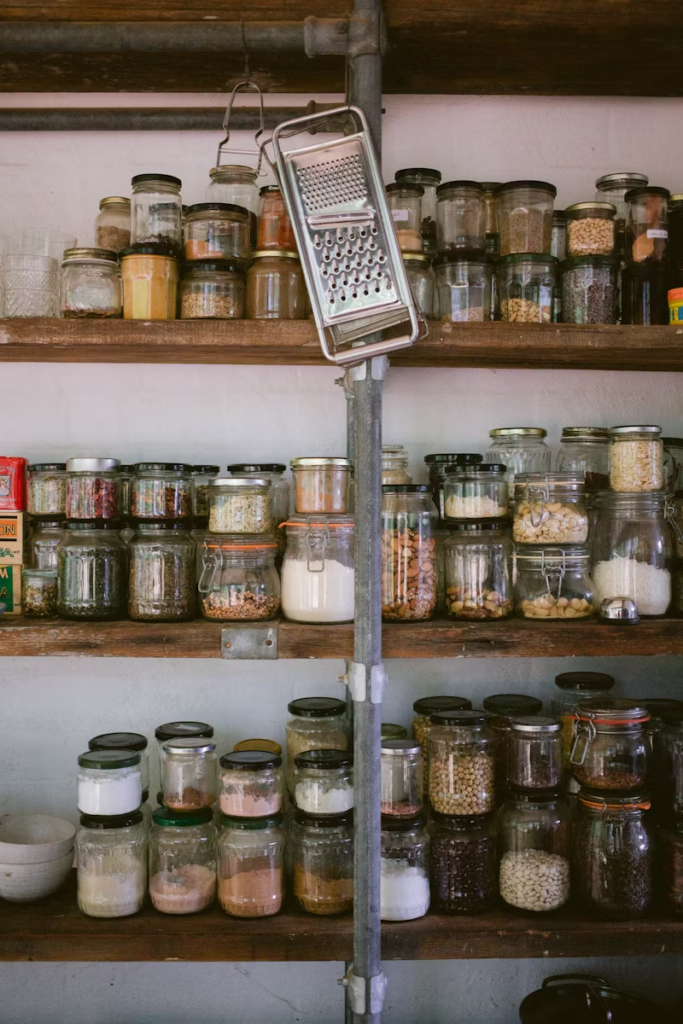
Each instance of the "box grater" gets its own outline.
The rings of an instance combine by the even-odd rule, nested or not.
[[[284,122],[276,128],[272,138],[280,184],[293,227],[325,358],[339,364],[350,363],[412,345],[420,334],[421,323],[412,295],[386,200],[384,187],[365,117],[356,107],[345,107]],[[354,134],[300,149],[282,150],[280,141],[310,130],[324,131],[324,121],[346,114],[354,121]],[[379,340],[367,336],[389,332]]]

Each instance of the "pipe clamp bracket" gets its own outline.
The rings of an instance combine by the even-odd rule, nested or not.
[[[368,700],[374,704],[382,704],[386,687],[386,674],[383,664],[373,665],[370,670],[370,690],[368,698],[367,669],[366,664],[353,662],[345,678],[353,702],[364,702]]]
[[[387,985],[386,976],[383,972],[369,979],[359,977],[354,974],[352,965],[344,979],[349,1005],[354,1014],[358,1015],[373,1014],[381,1014],[383,1007]]]

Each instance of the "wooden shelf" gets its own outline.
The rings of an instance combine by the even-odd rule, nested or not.
[[[0,361],[29,362],[161,363],[326,365],[312,321],[107,321],[16,318],[0,320]],[[461,367],[683,371],[683,328],[675,326],[645,327],[613,325],[578,326],[568,325],[522,325],[492,322],[479,324],[431,323],[428,337],[391,357],[392,365],[407,367]]]

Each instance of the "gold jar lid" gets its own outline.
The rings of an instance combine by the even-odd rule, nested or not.
[[[299,253],[283,250],[262,250],[252,253],[252,260],[262,259],[268,257],[277,257],[285,259],[290,259],[299,260]]]
[[[64,250],[63,257],[63,263],[78,262],[85,260],[93,260],[117,263],[117,255],[114,251],[101,248],[87,247],[81,248],[72,248]]]
[[[264,751],[278,756],[282,754],[282,748],[280,744],[273,740],[257,738],[253,738],[240,741],[234,745],[233,752],[253,751]]]
[[[504,428],[496,428],[489,431],[489,436],[492,438],[512,436],[517,435],[524,436],[547,437],[547,432],[544,428],[530,427],[508,427]]]
[[[123,205],[130,209],[131,205],[131,201],[128,197],[118,196],[109,196],[100,200],[99,209],[102,210],[111,206],[118,206]]]
[[[290,469],[305,468],[313,468],[317,466],[334,466],[350,468],[351,464],[349,459],[344,457],[299,457],[291,460]]]

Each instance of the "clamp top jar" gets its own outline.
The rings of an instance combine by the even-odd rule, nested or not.
[[[136,463],[131,484],[131,506],[130,513],[133,519],[144,520],[171,520],[190,521],[193,515],[192,498],[192,465],[180,463],[148,463]]]
[[[446,467],[445,500],[445,516],[450,519],[476,519],[505,517],[508,512],[508,489],[506,480],[507,466],[497,463],[483,463],[472,465],[451,465]]]
[[[294,621],[335,623],[350,622],[354,619],[355,565],[354,557],[355,519],[349,516],[300,516],[292,516],[287,523],[287,545],[282,568],[282,608],[286,617]]]
[[[131,180],[133,192],[131,211],[131,245],[142,243],[154,243],[169,247],[177,258],[181,256],[183,244],[182,233],[182,202],[180,192],[182,181],[173,175],[151,173],[137,174]]]
[[[616,206],[607,202],[591,201],[574,204],[566,208],[567,226],[567,257],[575,257],[589,255],[611,256],[614,250],[615,238],[615,222]]]
[[[440,255],[458,255],[484,256],[486,245],[486,214],[485,191],[483,185],[475,181],[461,180],[445,182],[437,187],[437,250]]]
[[[27,466],[26,484],[27,498],[26,507],[27,511],[33,518],[43,520],[59,520],[65,516],[66,500],[66,463],[35,463]]]
[[[67,483],[66,502],[66,518],[71,519],[93,520],[98,519],[118,519],[121,513],[120,479],[119,474],[120,460],[111,458],[70,458],[66,464]]]
[[[243,534],[219,535],[208,533],[205,538],[203,546],[202,569],[198,587],[202,614],[207,618],[220,621],[236,620],[243,621],[274,618],[280,607],[280,582],[275,563],[278,546],[272,535],[251,535]]]
[[[602,696],[579,702],[575,712],[574,739],[570,756],[570,765],[573,775],[581,785],[591,789],[621,791],[636,790],[649,784],[651,744],[647,726],[651,718],[646,708],[638,702],[622,698],[611,698]]]
[[[352,468],[349,459],[340,457],[306,457],[293,459],[291,465],[295,488],[295,512],[304,515],[319,513],[344,515],[348,512],[350,483],[352,475]]]
[[[636,263],[664,263],[667,257],[668,233],[668,204],[670,196],[669,190],[659,187],[649,186],[629,190],[624,197],[629,207],[629,213],[626,228],[626,237],[627,255]]]
[[[184,234],[184,254],[186,260],[212,259],[236,261],[238,265],[246,266],[250,251],[250,229],[248,209],[229,203],[208,202],[193,205],[187,208],[185,215]]]
[[[515,501],[513,528],[513,540],[519,544],[533,544],[570,545],[585,544],[588,537],[588,518],[585,481],[582,476],[569,473],[556,473],[552,474],[534,473],[518,476],[515,481],[514,493]]]
[[[500,238],[500,256],[516,253],[532,254],[550,254],[551,250],[553,207],[557,191],[555,186],[547,182],[530,180],[521,180],[502,184],[494,191]]]
[[[271,480],[264,477],[241,477],[233,476],[217,478],[209,484],[209,532],[219,534],[262,534],[271,533],[274,527],[270,495]]]
[[[583,473],[585,481],[587,495],[607,489],[609,485],[608,462],[608,430],[602,427],[579,427],[562,427],[561,446],[557,456],[556,470],[560,472]]]
[[[436,225],[436,191],[441,181],[442,175],[438,170],[429,168],[407,168],[398,170],[395,175],[395,180],[399,185],[410,186],[420,186],[423,190],[421,205],[421,233],[424,252],[431,256],[436,253],[437,230]]]
[[[654,425],[613,426],[609,431],[610,487],[615,492],[637,492],[658,491],[662,489],[664,484],[662,428]]]
[[[517,578],[515,584],[515,609],[523,617],[543,620],[588,618],[597,614],[599,604],[591,574],[591,555],[584,546],[550,547],[530,546],[518,549],[515,555]]]

